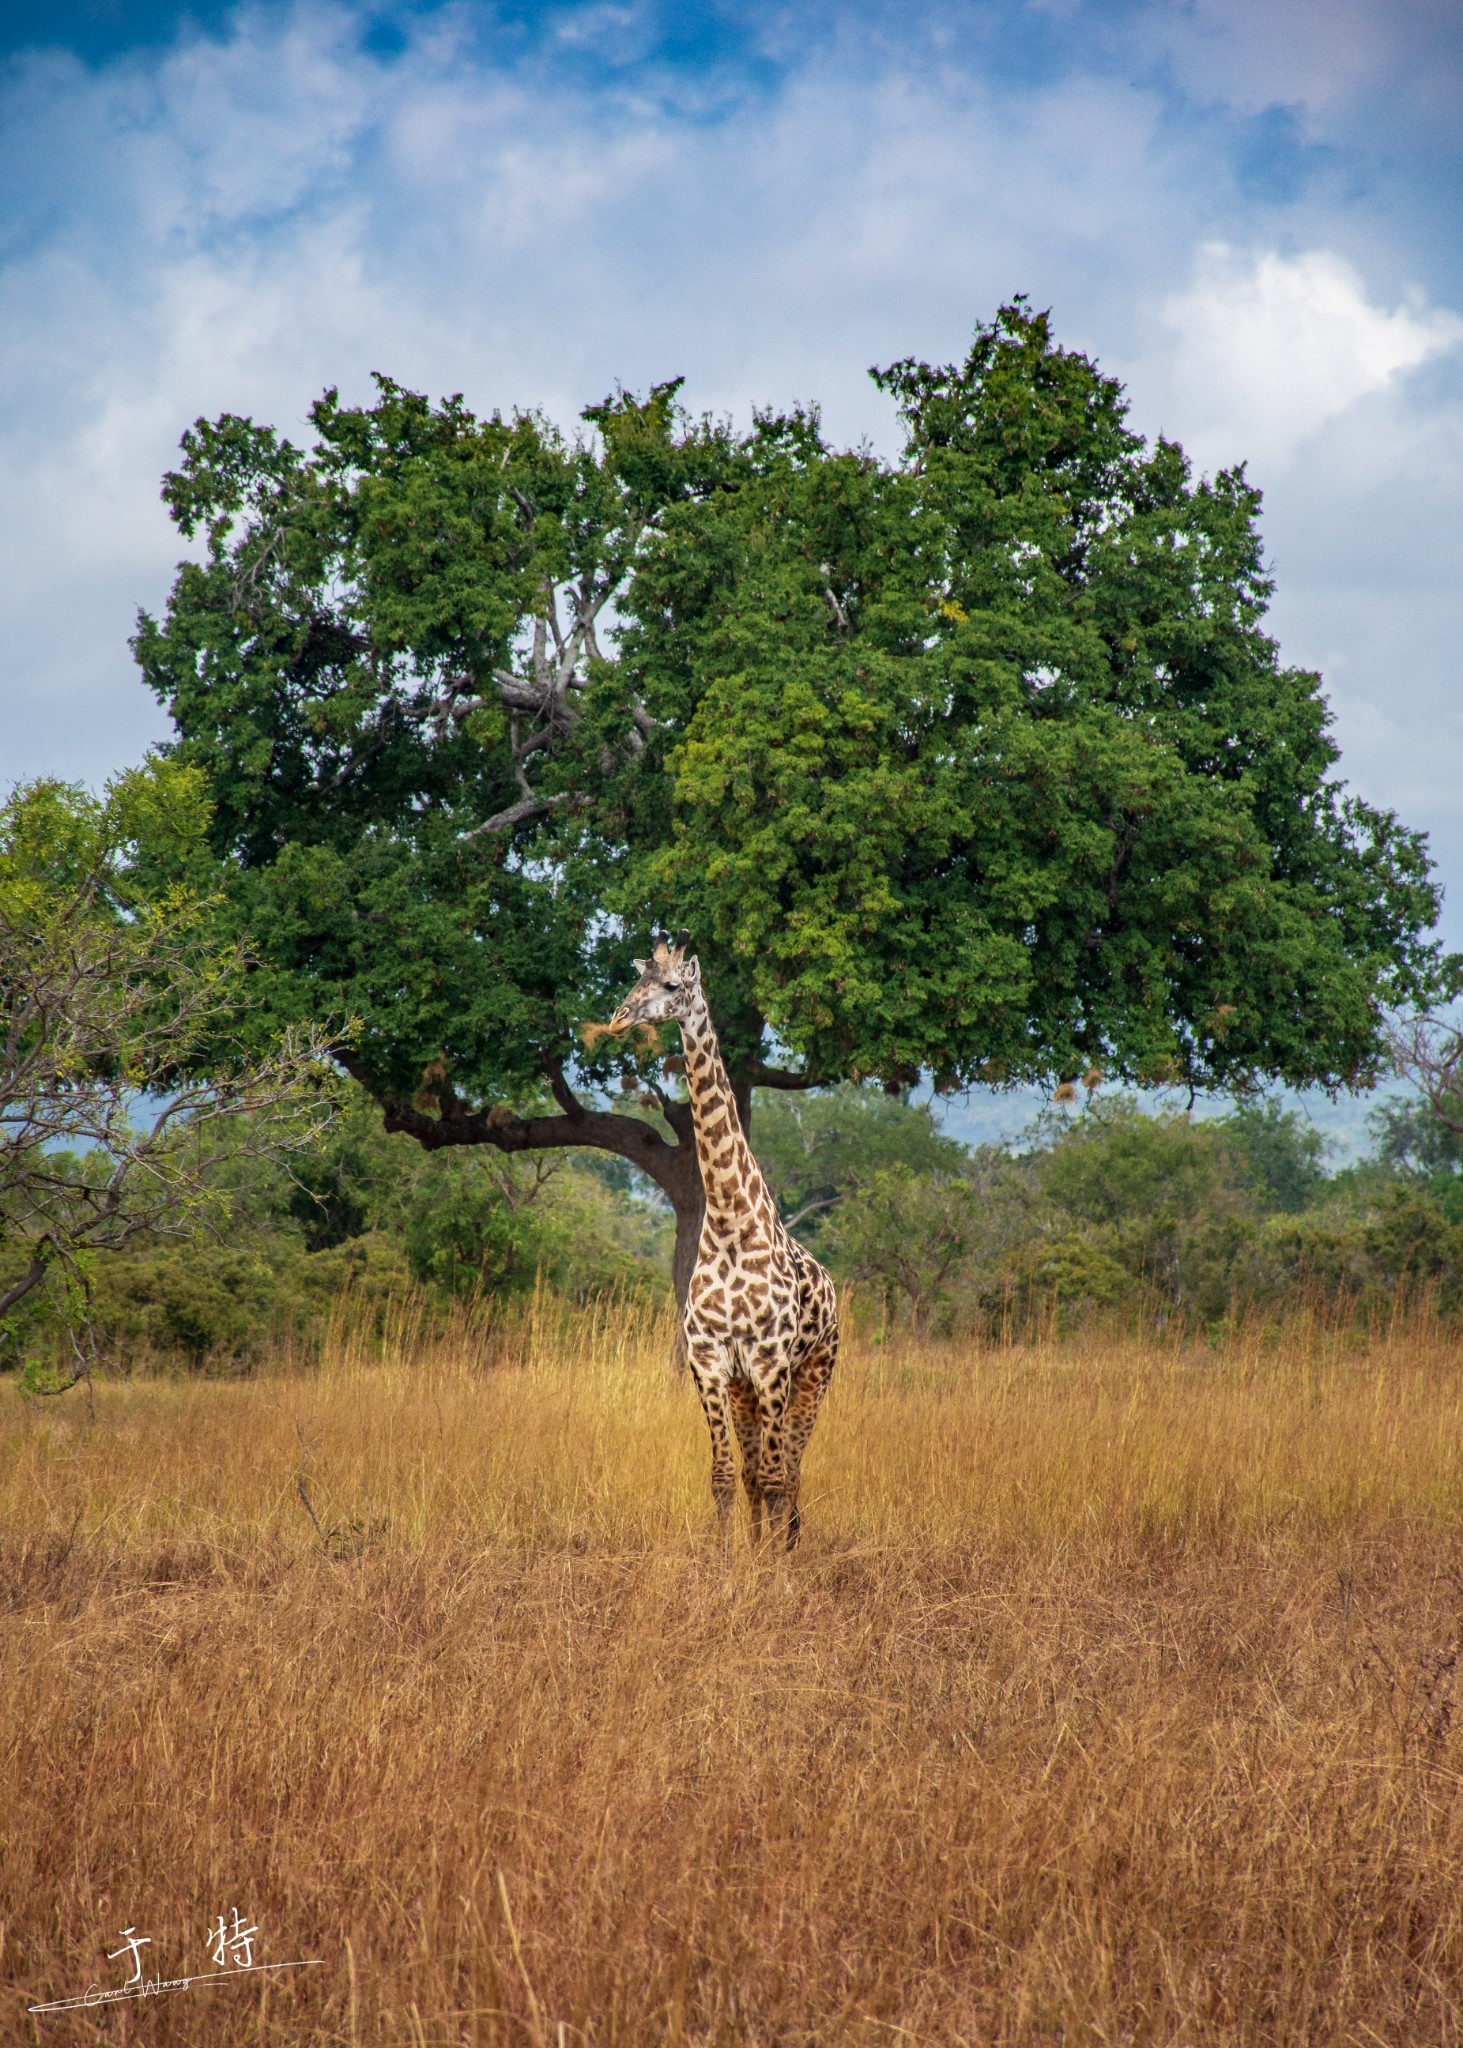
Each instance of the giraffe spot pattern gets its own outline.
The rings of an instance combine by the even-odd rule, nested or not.
[[[707,1421],[712,1453],[712,1495],[723,1525],[729,1520],[737,1479],[732,1447],[734,1438],[756,1537],[765,1516],[790,1549],[797,1538],[800,1462],[835,1364],[838,1344],[837,1297],[829,1274],[784,1229],[746,1138],[700,983],[699,963],[663,942],[616,1018],[677,1021],[707,1209],[683,1321],[688,1365]]]

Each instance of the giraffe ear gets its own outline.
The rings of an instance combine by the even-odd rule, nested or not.
[[[637,974],[642,976],[646,973],[648,966],[648,962],[644,959],[637,958],[632,961],[632,965]]]

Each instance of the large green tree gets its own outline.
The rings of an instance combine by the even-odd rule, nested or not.
[[[1197,482],[1180,447],[1129,430],[1121,388],[1018,301],[980,329],[962,365],[902,363],[875,375],[904,423],[897,460],[830,446],[815,414],[759,415],[747,432],[684,414],[674,384],[593,407],[574,441],[531,413],[478,419],[456,398],[437,406],[384,380],[368,409],[320,400],[307,449],[240,417],[195,425],[164,496],[202,558],[184,563],[162,620],[141,619],[137,656],[214,791],[214,855],[261,966],[261,1021],[359,1019],[343,1058],[399,1129],[428,1145],[601,1146],[650,1173],[676,1206],[683,1278],[701,1212],[688,1110],[649,1047],[582,1050],[577,1028],[606,1014],[655,920],[692,928],[739,1093],[877,1076],[896,1089],[925,1072],[941,1087],[1103,1071],[1200,1087],[1366,1080],[1383,1060],[1378,1008],[1429,991],[1436,898],[1421,838],[1342,790],[1318,677],[1283,666],[1267,633],[1258,497],[1239,469]],[[596,1106],[617,1070],[633,1114]]]

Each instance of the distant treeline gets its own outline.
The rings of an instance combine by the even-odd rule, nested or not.
[[[1202,1331],[1253,1315],[1282,1318],[1299,1308],[1370,1320],[1426,1295],[1443,1314],[1463,1311],[1463,1174],[1458,1141],[1424,1106],[1389,1104],[1374,1115],[1375,1155],[1328,1175],[1322,1139],[1299,1117],[1267,1103],[1204,1119],[1145,1110],[1095,1089],[1080,1111],[1051,1110],[1015,1147],[968,1149],[940,1131],[928,1108],[850,1085],[819,1094],[758,1100],[753,1142],[788,1223],[853,1289],[865,1324],[935,1334],[1013,1335],[1124,1316]],[[619,1158],[581,1153],[510,1158],[484,1147],[427,1154],[407,1138],[385,1135],[376,1106],[352,1089],[320,1146],[282,1167],[220,1145],[214,1171],[229,1190],[229,1226],[222,1236],[146,1239],[93,1263],[93,1309],[108,1354],[122,1366],[149,1358],[218,1371],[242,1370],[290,1340],[308,1352],[344,1293],[367,1315],[411,1291],[443,1309],[468,1301],[488,1309],[538,1285],[576,1301],[613,1291],[658,1300],[668,1289],[671,1213]],[[63,1342],[55,1306],[39,1298],[7,1335],[8,1364]]]
[[[1272,1103],[1240,1105],[1221,1118],[1145,1112],[1131,1100],[1092,1089],[1081,1111],[1050,1110],[1016,1147],[965,1150],[940,1134],[926,1114],[860,1094],[769,1109],[760,1136],[782,1193],[804,1203],[805,1224],[844,1276],[878,1292],[887,1321],[909,1320],[926,1331],[1004,1334],[1072,1326],[1100,1314],[1199,1331],[1248,1317],[1283,1317],[1301,1309],[1370,1322],[1424,1296],[1444,1314],[1463,1309],[1463,1187],[1457,1139],[1425,1104],[1389,1104],[1374,1114],[1374,1156],[1339,1173],[1326,1173],[1324,1140],[1299,1116]],[[841,1184],[815,1189],[819,1151],[833,1151],[858,1126],[904,1142],[905,1157],[880,1156],[874,1141]]]

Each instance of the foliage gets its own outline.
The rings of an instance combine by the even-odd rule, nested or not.
[[[1339,787],[1318,677],[1282,666],[1266,632],[1258,495],[1238,470],[1195,482],[1180,448],[1129,431],[1121,389],[1019,302],[980,329],[963,365],[898,364],[876,377],[905,421],[906,449],[894,463],[829,444],[814,413],[759,416],[746,433],[685,415],[672,385],[591,408],[576,442],[529,413],[477,419],[457,397],[436,406],[384,379],[370,408],[318,402],[308,449],[232,415],[193,427],[164,493],[182,533],[204,545],[134,643],[146,677],[177,721],[177,760],[206,770],[214,798],[210,848],[231,925],[259,948],[257,1027],[360,1018],[345,1060],[399,1128],[431,1146],[596,1147],[629,1158],[671,1194],[683,1240],[700,1215],[684,1102],[664,1095],[666,1127],[585,1105],[582,1080],[655,1077],[654,1055],[617,1046],[575,1056],[577,1026],[605,1015],[653,918],[694,928],[734,1084],[991,1079],[1104,1072],[1202,1086],[1367,1079],[1382,1059],[1377,1007],[1433,988],[1436,897],[1420,839]]]
[[[685,733],[675,756],[675,832],[653,862],[686,921],[748,964],[754,1006],[819,1074],[933,1072],[941,1082],[1083,1072],[1235,1085],[1261,1074],[1354,1081],[1380,1062],[1375,999],[1421,985],[1428,971],[1415,938],[1436,907],[1419,841],[1327,780],[1335,755],[1316,676],[1282,668],[1261,623],[1266,599],[1254,492],[1237,471],[1197,484],[1173,443],[1148,448],[1124,426],[1121,390],[1020,307],[1006,308],[958,368],[902,363],[878,377],[906,421],[906,456],[892,467],[826,448],[811,417],[761,421],[756,484],[671,509],[629,592],[622,655],[653,713]]]
[[[476,1134],[515,1150],[505,1106],[559,1078],[581,1018],[603,1008],[625,977],[631,947],[605,919],[606,890],[624,835],[616,820],[646,749],[647,717],[604,656],[595,628],[664,504],[722,475],[733,453],[722,430],[680,422],[672,388],[592,409],[596,440],[571,445],[533,415],[478,421],[455,399],[436,409],[384,379],[373,409],[343,408],[331,392],[312,409],[316,445],[305,453],[245,419],[198,423],[164,492],[183,533],[206,535],[207,561],[183,565],[163,624],[143,618],[136,645],[145,672],[178,721],[180,758],[206,766],[216,798],[213,848],[225,867],[231,914],[268,956],[260,987],[274,1016],[362,1020],[346,1062],[417,1133],[490,1103],[502,1113]],[[646,1150],[662,1143],[646,1123],[598,1117],[580,1128]]]
[[[877,1167],[859,1187],[856,1195],[844,1204],[830,1232],[836,1257],[856,1278],[880,1282],[888,1301],[897,1294],[906,1297],[916,1332],[926,1332],[933,1305],[946,1290],[951,1276],[972,1249],[980,1219],[976,1191],[964,1177],[955,1175],[921,1175],[904,1166]]]
[[[1463,1135],[1442,1119],[1424,1095],[1381,1104],[1371,1120],[1380,1161],[1395,1170],[1431,1176],[1438,1173],[1456,1174],[1463,1169]]]
[[[1463,1174],[1384,1157],[1326,1178],[1313,1130],[1272,1104],[1246,1104],[1221,1119],[1147,1113],[1123,1096],[1096,1097],[1080,1115],[1042,1118],[1017,1150],[960,1148],[919,1108],[864,1087],[758,1102],[753,1133],[786,1215],[887,1329],[1011,1336],[1103,1317],[1213,1331],[1237,1319],[1319,1312],[1340,1320],[1387,1318],[1425,1292],[1445,1314],[1463,1313]],[[176,1243],[146,1232],[96,1267],[88,1312],[113,1358],[167,1357],[210,1372],[239,1370],[286,1341],[307,1353],[321,1341],[337,1299],[348,1290],[357,1316],[380,1317],[413,1291],[430,1319],[453,1304],[501,1309],[540,1284],[572,1302],[628,1293],[649,1308],[663,1298],[671,1231],[669,1211],[585,1157],[507,1159],[483,1147],[432,1153],[385,1129],[378,1105],[348,1084],[319,1143],[285,1162],[260,1156],[241,1132],[216,1152],[211,1181],[230,1218],[226,1235]],[[38,1299],[27,1305],[26,1345],[37,1362],[55,1351],[57,1309]]]
[[[817,1240],[822,1223],[854,1189],[883,1169],[899,1169],[915,1176],[951,1175],[964,1163],[964,1147],[939,1130],[927,1105],[914,1105],[881,1089],[847,1084],[831,1090],[789,1095],[763,1091],[757,1096],[752,1127],[752,1146],[785,1221],[811,1242]]]
[[[226,1241],[206,1239],[186,1247],[149,1242],[110,1264],[97,1284],[93,1307],[95,1323],[109,1358],[129,1364],[142,1358],[174,1361],[189,1369],[228,1373],[246,1368],[283,1340],[293,1340],[306,1352],[318,1341],[338,1300],[349,1289],[356,1315],[402,1296],[411,1282],[405,1259],[391,1241],[369,1236],[348,1247],[306,1253],[292,1232],[255,1229]]]
[[[609,1289],[644,1288],[660,1293],[668,1247],[666,1214],[577,1160],[504,1157],[475,1148],[427,1155],[405,1137],[386,1133],[379,1107],[358,1087],[346,1090],[338,1123],[301,1173],[276,1189],[273,1214],[301,1231],[307,1246],[350,1246],[369,1233],[398,1246],[411,1276],[419,1285],[469,1297],[501,1296],[532,1288],[541,1280],[575,1300]]]
[[[1236,1156],[1247,1165],[1258,1197],[1267,1208],[1290,1213],[1300,1212],[1319,1198],[1324,1190],[1326,1141],[1294,1112],[1282,1111],[1274,1101],[1240,1104],[1220,1126]]]
[[[1317,1134],[1273,1104],[1246,1104],[1219,1120],[1150,1113],[1119,1097],[1095,1101],[1077,1118],[1043,1118],[1017,1155],[982,1147],[945,1178],[876,1171],[835,1209],[821,1247],[846,1279],[872,1282],[883,1298],[886,1323],[902,1309],[918,1328],[982,1330],[994,1334],[1105,1314],[1178,1319],[1180,1326],[1211,1327],[1240,1315],[1322,1307],[1339,1316],[1381,1317],[1424,1290],[1449,1314],[1463,1307],[1463,1220],[1428,1175],[1378,1163],[1326,1179]],[[1448,1175],[1446,1193],[1457,1194],[1463,1179]]]
[[[1042,1187],[1049,1200],[1076,1221],[1097,1225],[1138,1222],[1157,1230],[1235,1205],[1240,1192],[1235,1154],[1222,1127],[1173,1113],[1150,1116],[1122,1098],[1095,1102],[1087,1113],[1062,1130],[1040,1162]]]
[[[1463,1223],[1463,1108],[1444,1092],[1441,1110],[1428,1091],[1402,1101],[1383,1104],[1372,1118],[1379,1165],[1397,1174],[1422,1181],[1450,1223]]]
[[[543,1284],[573,1302],[612,1292],[658,1300],[664,1292],[670,1216],[573,1160],[522,1162],[488,1153],[427,1154],[409,1140],[384,1133],[380,1109],[356,1086],[340,1087],[332,1121],[309,1151],[282,1159],[264,1152],[237,1123],[216,1153],[208,1181],[216,1227],[180,1244],[157,1230],[142,1232],[94,1274],[88,1308],[97,1342],[114,1362],[160,1357],[216,1372],[246,1368],[286,1341],[307,1353],[318,1347],[340,1296],[350,1294],[353,1316],[380,1315],[415,1290],[439,1313],[454,1297],[475,1305],[499,1303]],[[40,1372],[65,1338],[53,1304],[29,1303],[23,1334]]]
[[[17,1311],[43,1290],[70,1338],[78,1373],[91,1353],[91,1305],[101,1254],[116,1254],[143,1234],[192,1236],[220,1214],[222,1195],[212,1170],[221,1142],[257,1152],[289,1152],[314,1141],[322,1113],[319,1045],[307,1030],[246,1050],[235,1031],[246,967],[240,948],[215,942],[207,902],[179,887],[156,888],[153,870],[197,845],[207,825],[206,797],[200,772],[177,763],[154,762],[115,780],[101,800],[53,780],[18,786],[0,808],[0,1326],[15,1340]],[[196,1065],[206,1045],[210,1071],[201,1078]]]
[[[613,1287],[633,1286],[661,1293],[668,1250],[667,1213],[616,1195],[603,1179],[581,1165],[457,1153],[418,1173],[403,1215],[403,1240],[413,1277],[461,1296],[504,1295],[532,1288],[539,1279],[579,1301]]]

